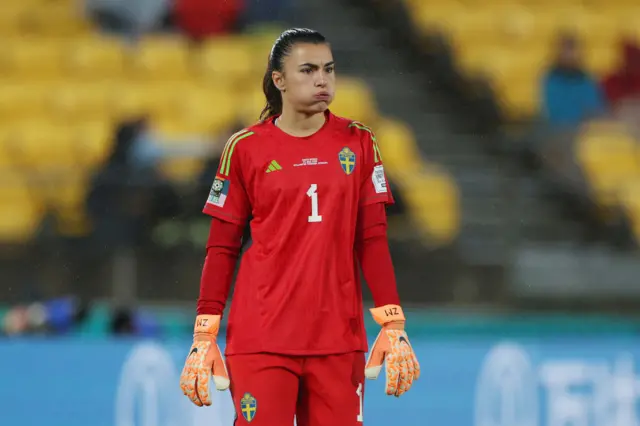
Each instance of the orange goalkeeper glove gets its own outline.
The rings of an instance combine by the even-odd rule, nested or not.
[[[411,388],[413,381],[418,379],[420,375],[420,369],[418,361],[404,329],[405,319],[402,309],[397,305],[386,305],[370,310],[374,319],[382,328],[371,349],[365,368],[365,376],[369,379],[377,379],[384,363],[386,362],[386,394],[398,397],[406,392]]]
[[[228,373],[219,348],[216,341],[221,319],[221,315],[197,315],[194,329],[194,341],[192,345],[180,378],[180,386],[184,394],[197,406],[211,406],[210,381],[212,374],[216,390],[222,391],[228,389],[230,384]]]

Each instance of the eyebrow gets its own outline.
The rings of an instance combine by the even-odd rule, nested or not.
[[[320,65],[309,63],[305,63],[298,66],[301,67],[307,67],[318,68],[319,66]],[[331,66],[335,65],[335,61],[330,61],[324,65],[324,67]]]

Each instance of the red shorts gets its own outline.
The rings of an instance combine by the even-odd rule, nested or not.
[[[226,358],[231,384],[230,388],[236,412],[235,426],[247,425],[256,426],[292,426],[295,418],[297,426],[362,426],[365,356],[361,351],[346,354],[323,356],[290,356],[266,354],[232,355]]]

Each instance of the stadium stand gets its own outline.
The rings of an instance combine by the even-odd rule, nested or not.
[[[584,197],[589,206],[585,214],[596,218],[607,226],[616,221],[620,211],[627,216],[634,239],[639,243],[637,183],[640,171],[638,153],[640,142],[635,126],[638,115],[637,106],[629,106],[618,100],[622,98],[631,99],[638,94],[632,81],[639,38],[637,15],[638,5],[628,1],[567,1],[561,2],[520,0],[511,2],[494,2],[484,3],[468,0],[422,1],[418,0],[403,0],[415,28],[424,36],[442,34],[450,47],[456,68],[463,78],[470,80],[485,79],[491,86],[504,115],[503,127],[513,131],[513,124],[524,124],[517,127],[520,134],[531,130],[528,123],[534,123],[536,134],[527,136],[527,152],[533,152],[544,173],[551,174],[554,182],[574,192],[569,199],[574,200]],[[591,101],[587,94],[573,100],[582,104],[572,107],[571,101],[557,106],[578,119],[560,132],[548,125],[556,123],[546,110],[543,78],[557,57],[558,40],[562,35],[575,38],[583,57],[584,71],[603,99],[603,112],[594,107],[594,117],[577,111]],[[556,153],[565,150],[570,153],[569,163],[575,162],[580,172],[580,178],[567,171],[558,173]],[[586,188],[583,195],[581,185],[575,185],[576,179],[582,179]],[[573,97],[567,92],[559,97]]]
[[[510,119],[530,117],[538,112],[538,84],[542,73],[553,57],[549,49],[558,33],[565,31],[575,32],[585,45],[587,69],[600,77],[618,63],[618,51],[614,48],[617,37],[622,33],[637,32],[632,16],[624,2],[612,2],[596,1],[590,2],[570,1],[561,3],[524,1],[483,4],[478,2],[453,0],[437,1],[405,0],[406,5],[413,10],[414,23],[425,32],[441,31],[446,34],[455,53],[458,64],[463,73],[473,77],[481,73],[489,78]]]
[[[36,233],[41,215],[52,210],[58,222],[58,231],[67,236],[87,235],[91,228],[83,211],[89,177],[106,159],[111,151],[116,126],[123,121],[142,116],[148,117],[159,132],[175,143],[194,134],[208,137],[228,130],[239,119],[245,126],[254,123],[263,105],[260,85],[266,54],[277,33],[270,31],[255,31],[244,34],[213,37],[196,46],[178,35],[145,35],[135,43],[128,43],[112,35],[101,35],[72,0],[30,0],[8,5],[0,10],[0,30],[3,40],[0,50],[0,165],[13,172],[4,183],[2,203],[13,207],[4,212],[2,232],[8,241],[26,241]],[[405,124],[385,117],[378,111],[371,89],[358,78],[343,76],[334,109],[336,113],[352,117],[380,130],[383,149],[389,156],[388,172],[408,201],[410,214],[418,225],[425,240],[436,245],[451,243],[457,235],[459,218],[456,184],[445,170],[421,159],[416,150],[414,136]],[[176,184],[193,181],[202,168],[203,159],[163,159],[162,169]],[[14,208],[24,211],[19,224],[10,224]],[[36,178],[48,183],[27,185]]]

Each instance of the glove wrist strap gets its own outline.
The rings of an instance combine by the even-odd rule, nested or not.
[[[400,322],[404,323],[406,319],[405,318],[402,308],[398,305],[386,305],[370,309],[372,315],[374,320],[381,326],[385,325],[392,322]]]
[[[198,315],[196,318],[194,328],[194,334],[204,334],[211,335],[216,337],[219,331],[221,316],[219,315]]]

